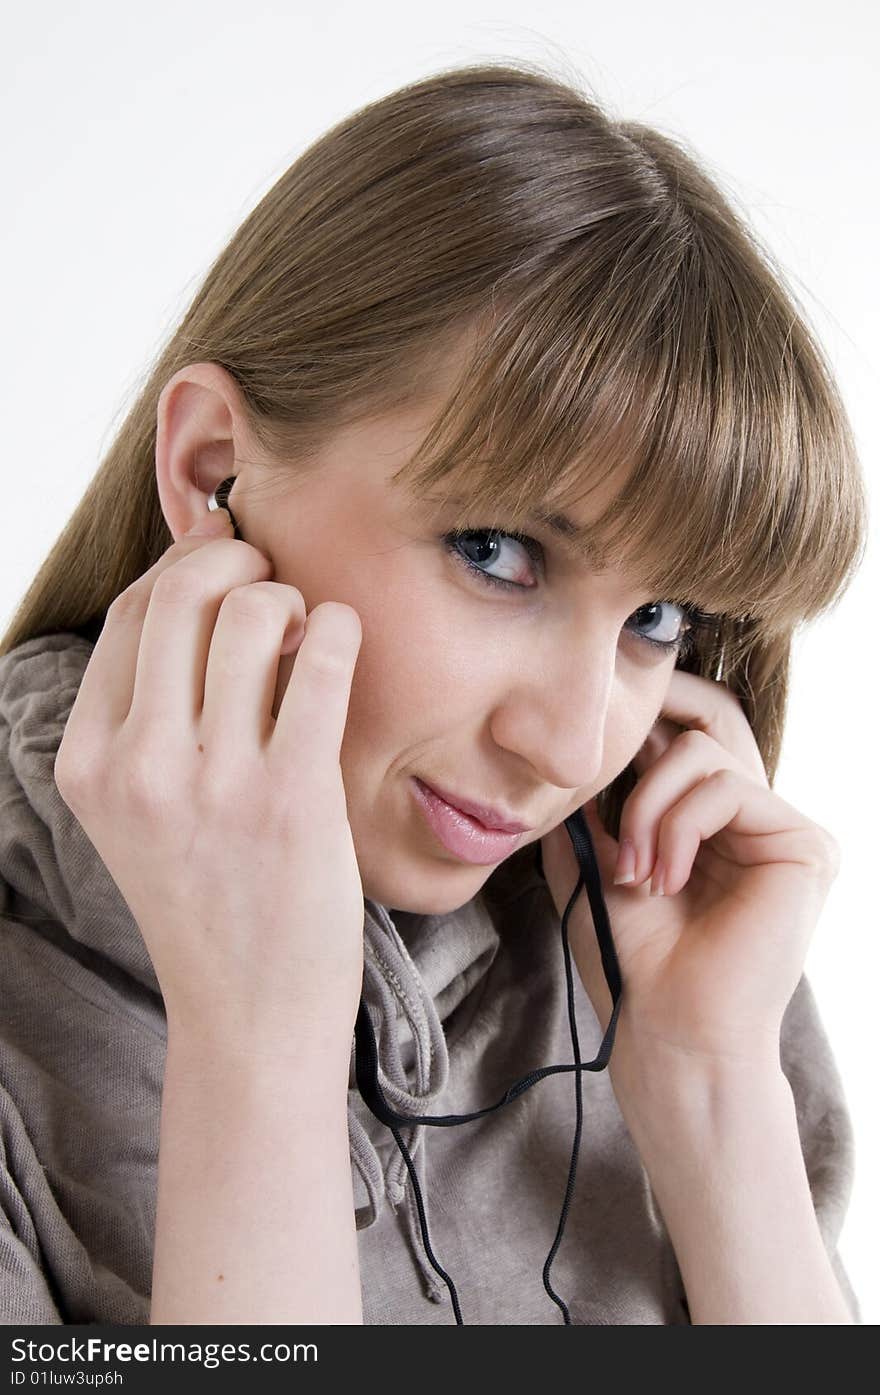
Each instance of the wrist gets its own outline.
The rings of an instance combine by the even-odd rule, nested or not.
[[[190,1063],[202,1073],[235,1071],[238,1076],[252,1070],[260,1074],[277,1070],[288,1076],[294,1074],[302,1077],[315,1073],[325,1078],[337,1076],[348,1083],[354,1028],[347,1019],[325,1018],[317,1020],[289,1009],[282,1020],[269,1014],[254,1020],[219,1011],[211,1017],[167,1013],[167,1054],[179,1063]]]
[[[790,1093],[790,1086],[782,1070],[778,1042],[763,1045],[752,1051],[701,1052],[685,1050],[656,1037],[635,1036],[625,1031],[617,1033],[608,1068],[613,1089],[622,1111],[628,1119],[633,1116],[668,1124],[676,1120],[707,1118],[736,1106],[738,1101],[754,1102],[756,1092],[783,1098]]]
[[[638,1058],[622,1052],[614,1089],[680,1270],[692,1324],[817,1323],[852,1321],[819,1226],[800,1140],[794,1094],[776,1058],[765,1056],[688,1064],[679,1054],[656,1050],[638,1073]]]

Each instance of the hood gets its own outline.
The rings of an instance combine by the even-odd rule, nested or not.
[[[145,942],[131,911],[80,823],[62,799],[54,780],[55,755],[94,645],[94,632],[60,631],[29,640],[0,658],[0,891],[2,912],[53,941],[131,1001],[140,997],[144,1011],[164,1010],[159,986]],[[470,995],[479,993],[499,947],[499,936],[481,894],[461,908],[443,915],[424,915],[391,909],[365,898],[363,997],[376,1035],[380,1083],[390,1104],[404,1114],[433,1114],[450,1077],[445,1024]],[[375,1224],[387,1200],[394,1210],[407,1198],[406,1221],[428,1296],[440,1302],[443,1296],[416,1240],[417,1212],[405,1164],[389,1131],[367,1108],[356,1085],[354,1057],[349,1080],[349,1128],[357,1229]],[[414,1125],[402,1133],[416,1168],[424,1175],[425,1125]]]

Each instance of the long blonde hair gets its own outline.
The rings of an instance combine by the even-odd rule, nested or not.
[[[467,330],[472,349],[459,383],[419,449],[394,478],[414,491],[462,501],[449,526],[518,528],[536,507],[562,512],[622,464],[628,481],[585,539],[598,561],[628,567],[658,599],[695,604],[715,615],[684,662],[692,671],[725,681],[741,699],[772,783],[780,753],[793,632],[837,602],[862,559],[867,535],[867,497],[846,413],[821,348],[769,255],[684,144],[638,122],[613,119],[584,90],[530,62],[499,62],[443,70],[361,108],[318,139],[286,170],[222,250],[146,380],[80,503],[29,587],[0,643],[0,656],[31,638],[100,621],[112,600],[155,562],[173,541],[159,502],[155,469],[157,405],[162,388],[178,370],[196,359],[220,363],[238,383],[254,438],[268,455],[307,467],[336,430],[430,393],[432,369]],[[635,777],[630,766],[601,794],[600,813],[612,833]]]

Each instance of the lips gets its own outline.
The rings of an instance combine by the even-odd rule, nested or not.
[[[461,797],[436,785],[419,779],[418,782],[448,804],[475,819],[487,829],[510,834],[517,834],[531,831],[529,825],[507,816],[505,812],[484,804]]]

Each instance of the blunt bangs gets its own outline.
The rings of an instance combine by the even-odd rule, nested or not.
[[[694,605],[718,618],[714,638],[781,634],[828,608],[847,585],[860,537],[862,498],[841,496],[840,481],[847,478],[845,418],[830,373],[802,321],[759,276],[735,275],[682,219],[665,228],[625,221],[614,238],[605,224],[600,239],[587,232],[524,276],[499,285],[455,388],[417,452],[394,477],[415,495],[449,503],[451,528],[496,527],[524,531],[536,512],[589,514],[592,491],[617,480],[611,503],[574,536],[593,570],[618,569],[654,599]]]

